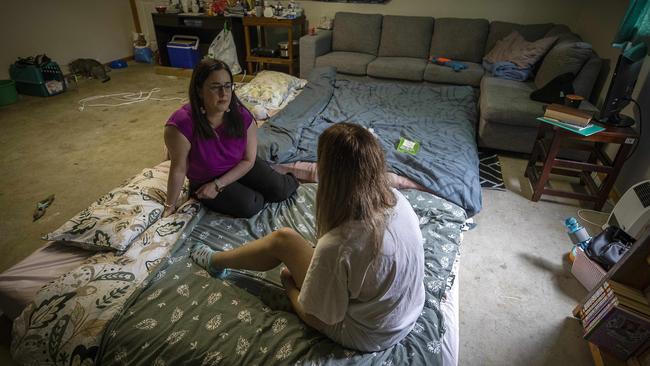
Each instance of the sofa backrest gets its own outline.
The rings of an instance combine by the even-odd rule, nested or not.
[[[485,45],[484,54],[489,53],[495,45],[497,41],[502,39],[509,35],[512,31],[516,31],[522,35],[524,39],[530,42],[535,41],[545,36],[549,30],[553,27],[553,23],[539,24],[535,24],[525,25],[513,23],[497,21],[494,21],[490,23],[486,44]]]
[[[387,15],[383,17],[380,43],[378,56],[389,57],[400,57],[427,58],[431,41],[431,36],[434,25],[434,18],[428,17],[394,16]]]
[[[430,52],[430,56],[445,57],[456,60],[480,63],[483,56],[490,23],[485,19],[442,18],[436,18],[435,20]]]
[[[335,16],[333,26],[332,50],[336,51],[359,52],[369,54],[376,55],[379,45],[381,34],[382,14],[365,14],[342,12],[338,12]]]

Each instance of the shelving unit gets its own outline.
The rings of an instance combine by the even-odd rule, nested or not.
[[[230,23],[230,27],[237,50],[238,60],[241,66],[245,62],[244,35],[242,22],[242,18],[232,17],[200,15],[170,14],[165,14],[151,13],[152,18],[155,30],[158,48],[162,66],[170,66],[167,51],[167,43],[171,40],[174,35],[186,35],[199,37],[199,48],[201,56],[205,56],[211,43],[214,39],[223,29],[226,23]]]
[[[583,306],[604,283],[605,281],[612,280],[639,290],[647,294],[650,286],[650,232],[647,230],[625,255],[605,276],[573,310],[573,315],[579,318],[579,313]],[[648,350],[647,343],[636,355],[625,361],[619,360],[599,349],[596,345],[589,343],[590,350],[596,366],[610,366],[625,365],[630,366],[645,365],[649,364],[643,360],[647,359]]]
[[[262,67],[266,64],[274,64],[287,65],[291,75],[297,75],[297,70],[298,58],[295,52],[293,45],[294,38],[298,39],[305,34],[305,16],[294,19],[281,19],[261,17],[248,16],[243,18],[243,24],[246,49],[246,60],[249,74],[253,74],[254,70],[254,63],[259,63]],[[250,36],[257,34],[250,31],[251,26],[255,29],[260,28],[261,40],[262,46],[266,48],[266,33],[265,28],[286,28],[288,35],[288,57],[260,57],[252,54],[252,47],[253,41]],[[294,37],[295,28],[300,28],[296,37]]]

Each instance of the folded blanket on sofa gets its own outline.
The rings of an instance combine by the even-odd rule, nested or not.
[[[483,60],[483,67],[493,75],[494,77],[507,79],[517,81],[526,81],[531,75],[531,68],[529,67],[521,68],[511,62],[505,61],[501,61],[493,63]]]

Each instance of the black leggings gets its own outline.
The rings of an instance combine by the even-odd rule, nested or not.
[[[200,200],[203,204],[213,211],[226,214],[235,217],[249,218],[259,212],[263,207],[266,202],[279,202],[285,200],[295,192],[299,184],[297,180],[293,175],[289,174],[284,175],[277,172],[270,167],[267,162],[258,157],[250,171],[237,181],[230,184],[213,199],[204,199]],[[200,183],[196,182],[190,182],[190,193],[195,197],[196,190],[202,186],[205,182]]]

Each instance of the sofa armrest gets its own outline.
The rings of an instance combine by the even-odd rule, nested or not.
[[[308,35],[301,37],[299,46],[300,48],[300,74],[301,78],[306,78],[311,72],[315,65],[316,56],[317,57],[330,52],[332,43],[332,31],[326,30],[319,30],[316,35]]]

